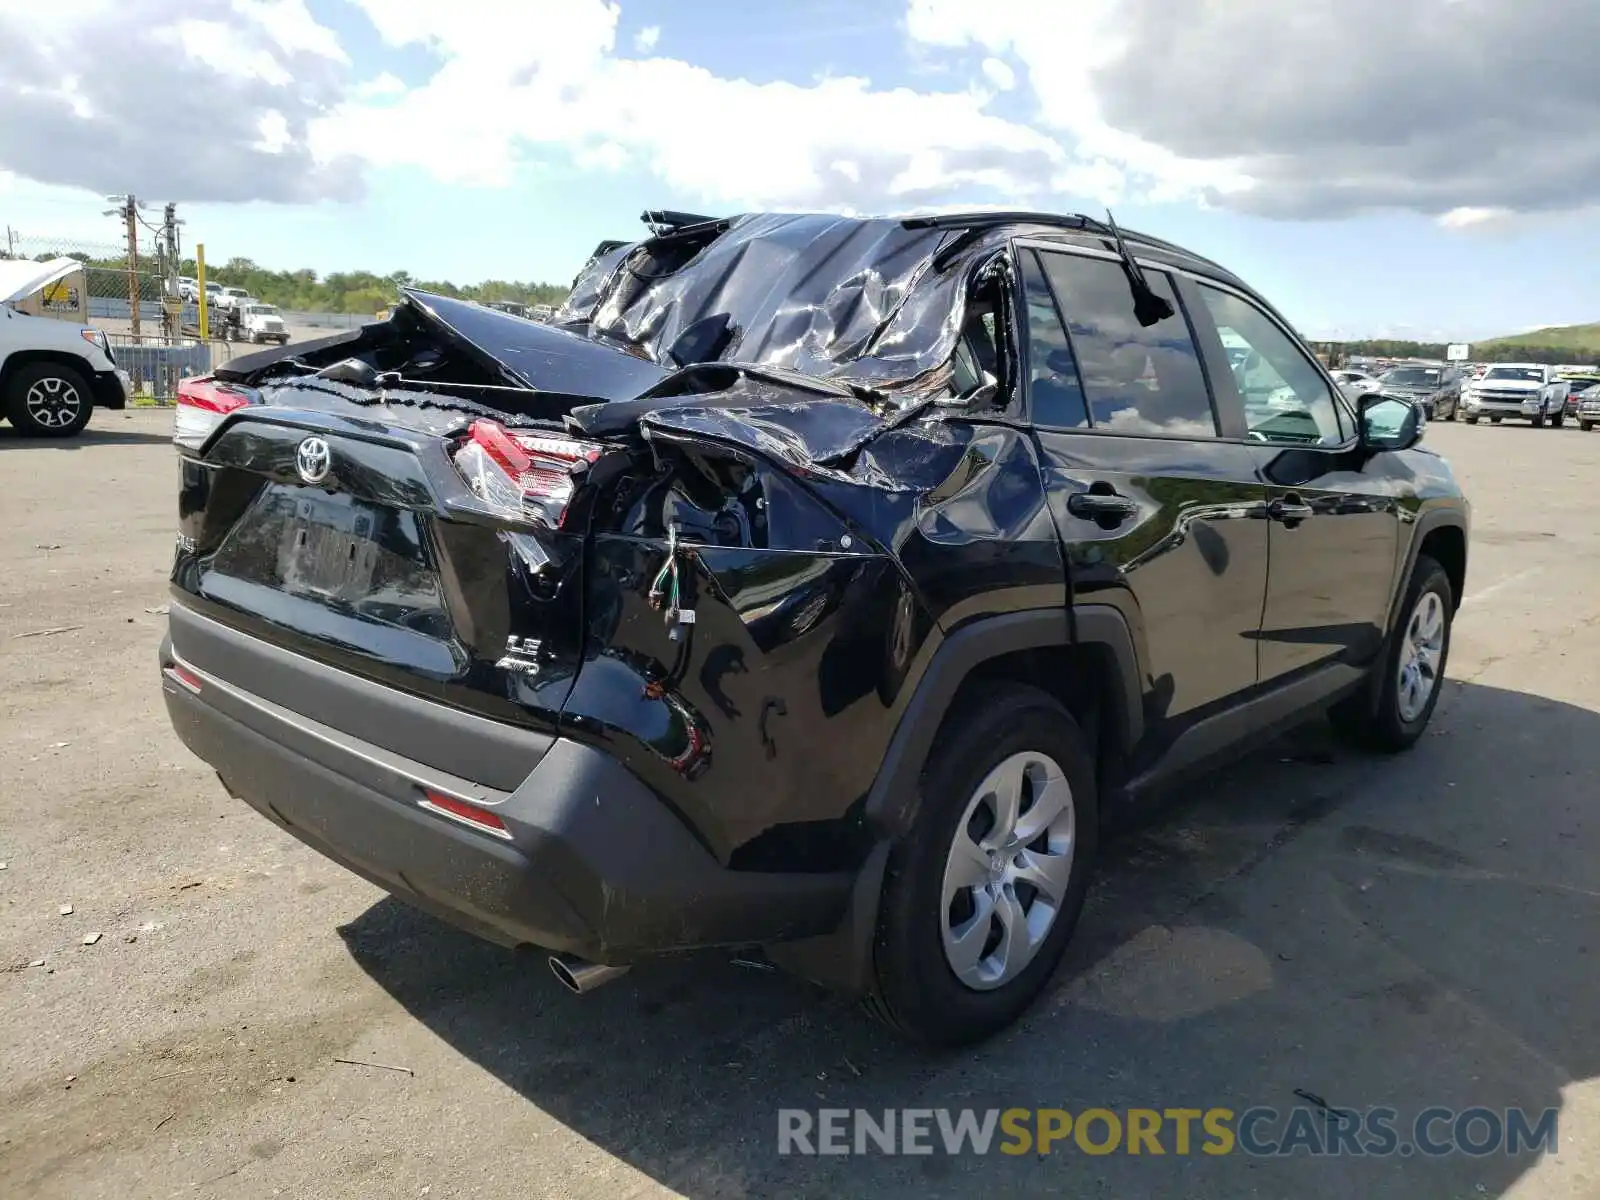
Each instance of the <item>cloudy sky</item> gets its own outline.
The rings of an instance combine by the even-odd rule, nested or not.
[[[118,233],[100,194],[130,190],[155,203],[174,199],[213,261],[240,253],[272,267],[404,269],[463,282],[491,276],[566,280],[601,238],[636,235],[643,206],[723,213],[761,207],[882,212],[965,204],[1102,212],[1220,259],[1264,290],[1311,336],[1477,337],[1541,325],[1600,320],[1600,4],[1585,0],[831,0],[0,0],[0,221],[28,235],[108,240]]]

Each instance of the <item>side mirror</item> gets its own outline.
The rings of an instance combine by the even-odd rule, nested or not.
[[[1423,431],[1423,415],[1420,407],[1409,401],[1374,393],[1361,396],[1358,402],[1361,429],[1360,440],[1363,448],[1372,451],[1395,451],[1408,449],[1421,442]]]

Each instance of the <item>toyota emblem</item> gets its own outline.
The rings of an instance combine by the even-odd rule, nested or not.
[[[306,484],[319,484],[328,476],[331,466],[331,451],[327,442],[320,437],[312,436],[304,439],[299,445],[296,456],[297,473]]]

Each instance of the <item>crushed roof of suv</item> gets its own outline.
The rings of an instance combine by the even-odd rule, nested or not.
[[[902,218],[864,218],[817,214],[749,214],[725,218],[646,212],[655,236],[632,243],[602,243],[551,324],[596,341],[612,343],[666,366],[716,359],[773,367],[825,378],[839,378],[886,391],[917,391],[919,380],[948,362],[961,331],[964,295],[972,272],[1014,236],[1085,239],[1115,249],[1113,228],[1091,218],[1033,213],[978,213]],[[1167,243],[1129,231],[1120,232],[1142,255],[1196,268],[1230,280],[1224,269]]]

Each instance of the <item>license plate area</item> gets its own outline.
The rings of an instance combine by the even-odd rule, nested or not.
[[[371,638],[341,625],[347,621],[398,628],[444,642],[454,636],[426,520],[416,511],[370,503],[347,494],[274,483],[266,485],[203,568],[200,593],[322,638],[333,637],[354,643]]]
[[[351,603],[371,590],[380,549],[375,539],[378,515],[365,505],[350,502],[334,503],[323,497],[303,495],[294,498],[294,515],[285,522],[278,553],[278,576],[287,592],[318,599]]]

